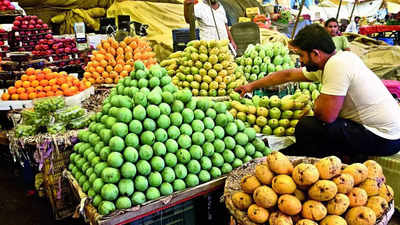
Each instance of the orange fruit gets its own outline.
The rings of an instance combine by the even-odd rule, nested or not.
[[[22,93],[19,95],[19,99],[22,100],[28,100],[29,98],[27,93]]]
[[[38,86],[34,89],[36,89],[36,92],[42,92],[43,91],[43,87],[42,86]]]
[[[70,96],[74,95],[73,91],[69,88],[65,90],[64,91],[64,95],[66,96]]]
[[[32,81],[36,80],[36,76],[34,75],[29,75],[28,80],[28,81]]]
[[[131,66],[132,69],[134,66],[135,61],[132,59],[128,59],[130,60],[127,60],[126,64]]]
[[[108,72],[112,72],[113,71],[113,67],[109,65],[106,67],[106,71]]]
[[[104,71],[104,68],[100,66],[97,66],[96,68],[96,72],[101,73]]]
[[[133,53],[133,49],[129,46],[127,46],[127,48],[126,46],[124,50],[126,55],[127,52],[128,53]]]
[[[105,71],[102,73],[102,77],[105,78],[111,77],[110,76],[110,74],[106,71]]]
[[[105,56],[102,54],[96,54],[95,57],[97,61],[100,61],[105,59]]]
[[[132,49],[136,49],[137,47],[137,42],[136,41],[132,41],[129,45]]]
[[[123,70],[123,66],[121,64],[117,64],[114,68],[115,71],[119,73]]]
[[[31,86],[31,85],[30,81],[23,81],[22,87],[27,88]]]
[[[85,81],[87,82],[84,82],[86,88],[87,86],[87,88],[91,86],[93,84],[89,81]]]
[[[121,77],[125,77],[129,75],[129,73],[125,70],[123,70],[120,74]]]
[[[113,56],[117,55],[116,54],[116,50],[114,48],[110,48],[109,51],[109,53]]]
[[[129,65],[125,65],[123,69],[128,72],[131,72],[132,71],[132,67]]]
[[[59,77],[61,78],[58,78],[56,83],[59,85],[63,85],[62,84],[66,83],[66,79],[63,77]]]
[[[64,82],[61,86],[61,89],[65,91],[65,90],[69,88],[69,85],[65,83]]]
[[[113,83],[113,79],[111,78],[105,78],[105,83],[108,84],[112,84]]]
[[[29,93],[36,92],[35,88],[31,87],[27,87],[29,88],[26,88],[26,91],[29,95]]]
[[[119,80],[119,78],[117,76],[114,80],[114,84],[118,84]]]
[[[119,46],[118,42],[114,40],[113,40],[111,44],[111,45],[113,49],[117,49]]]
[[[98,77],[96,80],[96,83],[99,84],[100,84],[104,83],[104,79],[102,77]]]
[[[104,42],[102,45],[104,49],[108,50],[111,46],[108,42]]]
[[[6,92],[2,94],[1,99],[4,101],[8,101],[10,98],[10,94]]]
[[[100,66],[100,62],[96,60],[92,62],[93,67],[95,68],[99,66]]]
[[[44,74],[37,74],[36,76],[36,80],[40,81],[44,79]]]
[[[31,87],[35,87],[39,86],[39,81],[37,80],[35,80],[31,82]]]
[[[121,60],[117,60],[117,64],[119,64],[123,66],[125,65],[125,60],[123,59],[119,59]]]
[[[12,100],[19,100],[19,95],[17,94],[12,94],[11,97]]]
[[[43,73],[46,74],[48,74],[52,72],[51,69],[47,68],[45,68],[44,70],[43,68]]]
[[[105,55],[105,60],[110,61],[108,60],[114,59],[114,56],[112,54],[108,53]]]
[[[10,95],[17,93],[16,92],[16,88],[13,86],[12,86],[7,89],[9,90],[7,90]]]
[[[52,87],[50,86],[45,86],[44,89],[44,91],[49,92],[47,91],[51,91]]]
[[[124,55],[118,55],[116,58],[116,60],[117,62],[121,60],[124,60]]]
[[[33,93],[29,93],[28,98],[31,100],[37,98],[37,96],[36,92],[31,92]]]
[[[89,78],[88,81],[92,84],[96,83],[95,82],[95,79],[93,78]]]
[[[48,85],[48,80],[45,79],[40,81],[40,86],[44,86],[43,87]]]
[[[21,76],[21,81],[28,81],[29,77],[29,76],[25,74]]]
[[[109,62],[109,66],[110,65],[113,67],[118,63],[114,60],[112,60]]]
[[[25,88],[21,87],[17,89],[17,93],[20,94],[25,92]]]
[[[56,83],[57,85],[57,80],[56,79],[53,79],[49,80],[49,83],[47,83],[51,86],[55,85]]]
[[[26,74],[29,75],[34,75],[35,73],[35,69],[33,68],[29,68],[26,70]]]
[[[88,68],[88,71],[92,73],[96,71],[95,67],[92,67],[92,66]]]
[[[84,72],[83,77],[87,79],[87,78],[91,77],[91,73],[89,72]]]
[[[103,59],[103,60],[100,61],[100,66],[104,68],[108,65],[108,62],[107,61]]]
[[[55,96],[63,96],[63,91],[58,90],[55,92]]]
[[[125,56],[125,61],[127,61],[131,59],[133,59],[133,54],[131,53],[126,53]]]
[[[61,75],[66,76],[69,74],[67,72],[63,71],[62,71],[58,73]]]
[[[42,70],[38,69],[36,69],[34,74],[37,75],[42,73]]]
[[[51,85],[51,90],[54,91],[54,92],[59,90],[60,88],[60,86],[56,84],[52,86]]]
[[[17,89],[18,88],[22,87],[23,82],[21,80],[17,80],[14,85]]]
[[[114,78],[113,79],[117,77],[118,77],[118,73],[115,71],[111,71],[110,74],[110,78]]]
[[[49,73],[45,73],[45,79],[50,80],[54,78],[53,74],[50,72]]]
[[[48,91],[47,93],[46,91],[46,96],[51,97],[52,95],[53,97],[55,93],[52,91]]]
[[[42,98],[47,96],[45,92],[39,92],[37,95],[38,98]]]
[[[127,44],[123,41],[119,43],[120,48],[124,49],[125,48],[127,47]]]

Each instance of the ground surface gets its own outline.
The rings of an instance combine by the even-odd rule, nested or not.
[[[46,198],[40,198],[36,196],[26,196],[27,189],[21,177],[16,175],[15,171],[10,164],[6,163],[0,158],[0,224],[3,225],[81,225],[85,224],[82,219],[77,220],[72,218],[60,221],[53,220],[50,204]],[[223,225],[226,220],[223,223],[218,216],[214,216],[214,219],[208,222],[202,221],[198,224],[207,224],[211,225],[216,224]],[[400,217],[397,212],[389,224],[390,225],[400,225]],[[207,205],[196,205],[196,215],[203,214],[198,211],[200,209],[207,209]],[[218,211],[219,215],[222,215],[220,213],[222,209],[216,210],[214,209],[210,211]],[[223,208],[223,205],[218,204],[217,208]],[[195,216],[199,219],[204,220],[204,216],[199,217]]]

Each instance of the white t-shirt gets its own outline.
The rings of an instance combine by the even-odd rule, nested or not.
[[[222,5],[223,4],[218,3],[219,5],[218,9],[213,9],[207,4],[202,1],[200,1],[194,5],[194,13],[199,25],[200,35],[200,40],[219,40],[218,37],[217,32],[211,11],[211,9],[213,10],[216,23],[219,34],[221,40],[229,39],[226,28],[227,20],[226,13]]]
[[[321,93],[330,95],[341,96],[345,96],[344,102],[339,117],[351,120],[363,125],[367,129],[379,136],[387,139],[394,140],[400,139],[400,107],[379,78],[368,68],[358,56],[351,52],[347,51],[343,52],[339,52],[332,56],[327,62],[323,71],[311,72],[307,72],[304,67],[303,73],[307,79],[321,82],[322,86]]]

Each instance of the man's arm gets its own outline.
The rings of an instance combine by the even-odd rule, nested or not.
[[[246,93],[258,89],[270,86],[277,85],[289,82],[304,81],[311,81],[305,77],[303,73],[302,69],[298,68],[295,69],[292,69],[275,72],[261,79],[239,87],[235,89],[235,91],[240,92],[242,96]]]
[[[236,43],[235,43],[231,33],[228,25],[226,24],[225,24],[229,40],[235,50],[237,49],[237,47]]]
[[[184,3],[184,15],[186,23],[188,23],[189,25],[190,21],[189,8],[191,4],[194,4],[195,0],[185,0]]]
[[[340,112],[344,101],[345,96],[339,96],[324,94],[321,93],[315,101],[314,104],[314,116],[320,120],[325,122],[327,123],[331,123],[335,121],[339,115]]]

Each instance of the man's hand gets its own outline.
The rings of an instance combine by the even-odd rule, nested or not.
[[[249,84],[245,85],[243,85],[239,87],[236,88],[235,91],[240,93],[240,96],[243,97],[246,93],[254,91],[253,90],[253,89],[251,85]]]

